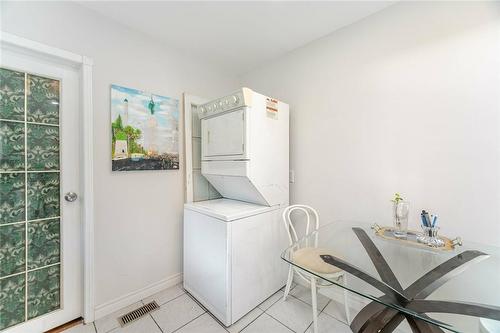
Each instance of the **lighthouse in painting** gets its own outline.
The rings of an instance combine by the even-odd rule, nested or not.
[[[114,149],[113,160],[117,160],[124,159],[128,158],[129,151],[128,150],[129,145],[128,138],[121,135],[117,135],[117,131],[124,128],[128,125],[128,101],[126,97],[123,101],[123,107],[124,111],[123,118],[119,115],[115,126],[112,127],[113,133],[113,137],[115,137]]]
[[[126,97],[123,101],[123,105],[124,113],[122,121],[123,125],[123,127],[126,127],[130,124],[128,123],[129,117],[129,107],[128,100]]]
[[[158,126],[158,122],[155,115],[155,103],[152,95],[148,104],[148,108],[149,112],[145,122],[144,129],[144,147],[146,151],[148,156],[158,155],[157,132]]]

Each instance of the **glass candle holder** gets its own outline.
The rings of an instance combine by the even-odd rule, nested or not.
[[[409,209],[409,203],[406,201],[393,202],[393,219],[394,229],[393,233],[396,238],[406,238],[407,236],[408,223]]]

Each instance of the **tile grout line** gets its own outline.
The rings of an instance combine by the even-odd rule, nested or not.
[[[174,333],[178,331],[190,323],[199,318],[207,313],[207,311],[205,311],[205,312],[197,316],[188,322],[171,332]]]
[[[186,294],[187,294],[185,291],[184,293],[169,300],[163,303],[157,305],[161,306],[160,307],[177,299],[185,295]],[[145,299],[141,300],[141,302],[145,301],[143,300]],[[153,299],[154,301],[154,298]]]
[[[297,332],[292,329],[280,321],[269,313],[267,311],[278,302],[279,302],[279,298],[278,300],[265,310],[264,313],[265,313],[277,321],[284,326],[291,330],[293,332]],[[290,296],[308,306],[312,308],[312,305],[306,302],[291,294],[289,293],[299,285],[300,284],[296,284],[293,288],[291,288],[287,297]],[[325,306],[318,313],[318,317],[323,312],[326,307],[331,301],[330,299]],[[311,326],[313,323],[312,321],[307,327],[303,333],[307,332],[307,331]],[[331,316],[329,317],[331,317],[344,324],[346,324],[335,318]]]
[[[317,315],[317,319],[319,320],[319,317],[324,311],[328,305],[333,300],[329,299],[327,303]],[[313,323],[312,321],[303,333],[306,333],[308,330],[313,324]],[[331,316],[329,316],[335,319],[337,319]],[[326,312],[325,315],[328,315]]]
[[[335,300],[329,299],[327,303],[318,313],[318,317],[319,319],[319,315],[323,313],[329,317],[335,320],[344,325],[350,326],[349,324],[331,315],[324,311],[329,304]],[[311,305],[304,301],[298,298],[293,295],[291,295],[291,296],[300,301],[306,304],[311,307],[312,307]],[[311,328],[312,323],[311,323],[306,330],[304,333],[308,331],[307,330],[310,326]]]
[[[318,313],[317,317],[318,317],[317,319],[319,320],[319,317],[321,313],[323,313],[324,310],[328,305],[331,301],[332,300],[329,300],[323,309]],[[313,323],[312,321],[303,333],[306,333],[309,328],[313,325]],[[319,327],[319,322],[318,325]]]
[[[265,300],[258,305],[257,308],[258,308],[265,312],[271,307],[275,304],[281,299],[284,297],[280,297],[270,305],[270,306],[265,309],[260,308],[260,305],[266,301],[273,296],[281,291],[284,293],[283,287],[277,291],[277,292],[273,294]],[[291,288],[288,295],[291,296],[290,292],[297,286],[297,284]]]
[[[301,299],[293,295],[289,294],[288,296],[290,296],[295,299],[311,307],[312,307],[312,305]]]
[[[165,302],[166,303],[159,304],[160,308],[156,310],[158,310],[164,305],[177,299],[187,294],[183,289],[184,293],[176,297]],[[164,332],[160,326],[156,321],[152,315],[152,313],[148,313],[148,314],[162,333],[164,333]],[[183,327],[188,324],[194,320],[198,318],[202,315],[206,313],[206,311],[200,315],[179,328],[179,329]],[[144,299],[142,300],[139,301],[144,305]],[[153,297],[153,301],[155,301],[154,299]],[[176,332],[178,330],[177,328]]]
[[[226,327],[226,326],[221,323],[214,315],[207,310],[208,311],[204,312],[214,319],[215,322],[220,326],[227,332],[229,332],[229,331]]]
[[[160,332],[164,333],[162,329],[159,325],[154,318],[151,313],[148,313],[149,316],[154,322],[160,331]],[[161,308],[156,309],[158,310]],[[143,303],[144,305],[144,302]]]
[[[197,305],[201,307],[204,312],[209,312],[208,309],[204,308],[206,307],[204,306],[189,293],[186,290],[185,294],[193,300]]]
[[[343,320],[341,320],[337,318],[332,315],[331,315],[326,312],[322,311],[321,313],[323,313],[327,316],[343,324],[348,326],[349,328],[350,326],[350,324],[342,321]]]
[[[332,299],[329,299],[325,306],[323,308],[318,315],[322,313],[323,313],[326,308],[332,301]]]
[[[187,325],[195,320],[199,318],[205,314],[207,314],[213,318],[219,326],[220,326],[227,332],[229,332],[226,327],[219,322],[204,306],[189,293],[184,289],[182,288],[187,296],[191,298],[204,312],[184,325],[180,327],[176,330],[171,333],[173,333],[179,330],[183,327]]]
[[[340,323],[348,327],[350,327],[350,324],[345,322],[344,322],[338,318],[332,315],[331,315],[324,311],[329,304],[335,300],[330,299],[327,304],[318,314],[318,319],[321,313],[322,314],[323,314],[330,318],[335,320]],[[310,328],[313,323],[311,323],[304,332],[305,333]],[[337,304],[338,302],[335,301]]]
[[[251,325],[253,323],[264,314],[265,314],[265,311],[257,307],[256,309],[258,309],[262,311],[258,316],[249,323],[242,328],[242,329],[238,331],[238,333],[241,332]]]
[[[291,331],[297,333],[297,332],[286,325],[276,318],[266,311],[265,313],[272,318],[278,322],[282,325],[289,329]]]
[[[312,305],[301,299],[297,297],[296,296],[289,293],[288,296],[290,296],[294,298],[311,307],[312,307]],[[323,312],[326,307],[332,300],[326,296],[325,297],[329,299],[325,306],[323,307],[321,311],[319,311],[318,315]],[[290,290],[290,292],[295,288],[295,287]],[[301,286],[305,288],[307,287]],[[298,285],[299,284],[295,285],[298,286]],[[274,302],[273,305],[275,304]]]

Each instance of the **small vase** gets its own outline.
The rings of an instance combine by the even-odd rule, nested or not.
[[[408,221],[409,211],[409,203],[406,201],[399,201],[393,203],[393,219],[394,229],[393,233],[396,238],[406,238],[407,236]]]

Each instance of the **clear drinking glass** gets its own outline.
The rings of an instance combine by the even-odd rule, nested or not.
[[[407,236],[408,223],[409,209],[409,203],[406,201],[399,201],[394,203],[393,204],[393,210],[394,236],[398,238],[406,238]]]

